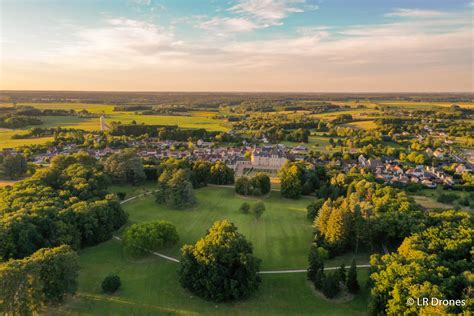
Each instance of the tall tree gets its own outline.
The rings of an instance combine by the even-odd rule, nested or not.
[[[28,170],[27,162],[24,156],[20,154],[13,155],[9,155],[5,157],[0,165],[0,175],[8,179],[14,180],[25,175]]]
[[[130,149],[126,149],[116,153],[112,154],[105,162],[105,168],[106,172],[110,175],[114,182],[123,184],[128,183],[135,185],[142,183],[146,178],[142,161],[138,156],[134,150]]]
[[[357,268],[355,259],[353,259],[348,273],[347,275],[346,286],[349,292],[354,293],[354,294],[358,292],[360,288],[357,277]]]
[[[258,289],[261,280],[259,274],[260,260],[254,257],[252,246],[242,234],[238,233],[236,226],[227,220],[223,220],[214,223],[206,235],[193,245],[185,245],[182,249],[182,258],[178,272],[181,285],[197,295],[213,301],[228,301],[247,298]]]

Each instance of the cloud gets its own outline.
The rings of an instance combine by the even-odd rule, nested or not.
[[[227,33],[244,32],[248,32],[260,27],[258,25],[248,19],[244,18],[215,17],[211,19],[203,22],[199,24],[199,28],[209,31],[211,31],[217,35],[222,36],[226,35]]]
[[[78,82],[80,78],[95,89],[162,90],[203,90],[350,91],[457,90],[472,90],[472,53],[473,49],[471,19],[469,11],[434,18],[406,19],[397,22],[368,25],[354,25],[345,27],[311,26],[297,29],[295,34],[271,36],[259,40],[235,37],[213,37],[220,32],[245,32],[261,26],[246,16],[232,17],[201,18],[199,26],[203,29],[212,31],[194,34],[190,37],[178,37],[175,27],[165,27],[159,24],[124,18],[113,18],[105,20],[101,26],[78,27],[72,32],[70,42],[64,42],[59,49],[37,51],[21,60],[16,56],[4,59],[5,82],[12,86],[14,82],[25,84],[27,80],[56,83],[48,88],[91,89],[89,85],[65,86]]]
[[[131,3],[137,5],[143,5],[147,6],[151,5],[152,1],[153,0],[129,0],[130,2]]]
[[[75,63],[82,61],[92,66],[106,67],[110,65],[125,67],[139,63],[155,63],[165,57],[170,58],[174,55],[183,53],[178,49],[183,43],[176,39],[173,33],[169,30],[153,23],[123,18],[112,18],[106,20],[104,25],[100,27],[90,28],[80,28],[73,34],[76,38],[73,44],[66,45],[45,55],[46,58],[54,57],[59,58],[58,62]]]
[[[228,10],[234,13],[242,14],[251,16],[264,23],[271,25],[276,25],[281,24],[281,20],[282,20],[292,13],[300,13],[309,10],[315,10],[319,7],[315,5],[308,5],[305,0],[240,0],[238,4],[234,5]]]
[[[386,14],[385,15],[385,16],[390,17],[406,17],[421,18],[425,18],[438,17],[442,15],[443,15],[443,13],[439,11],[433,10],[411,9],[398,8],[393,11]]]

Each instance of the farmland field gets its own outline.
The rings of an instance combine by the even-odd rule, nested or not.
[[[359,121],[351,122],[343,125],[350,127],[354,127],[367,130],[375,129],[377,126],[374,121],[370,120],[366,121]]]
[[[86,249],[80,252],[79,294],[60,309],[50,311],[57,313],[116,315],[145,314],[219,314],[256,315],[264,313],[277,315],[306,314],[316,310],[334,315],[365,315],[368,294],[365,289],[351,302],[335,304],[317,296],[307,282],[305,273],[290,274],[264,275],[261,289],[247,301],[226,304],[208,302],[196,297],[180,287],[176,273],[177,264],[154,256],[138,260],[130,259],[123,251],[120,241],[111,240],[97,246]],[[208,188],[196,190],[198,203],[194,209],[186,210],[170,210],[155,203],[153,197],[145,197],[128,203],[123,206],[130,213],[130,223],[144,222],[161,219],[168,220],[175,224],[181,239],[179,245],[161,252],[179,258],[179,249],[182,244],[193,243],[204,234],[214,221],[227,218],[234,222],[241,232],[253,243],[255,255],[262,259],[262,270],[277,269],[304,269],[307,264],[307,256],[312,234],[311,224],[306,220],[305,207],[309,200],[292,201],[280,198],[278,193],[272,192],[270,197],[264,199],[267,210],[258,222],[251,214],[242,214],[237,210],[244,199],[235,195],[232,188]],[[122,277],[123,288],[113,296],[101,294],[100,283],[104,276],[114,271]],[[359,269],[360,284],[364,284],[367,277],[367,270]],[[367,263],[367,255],[362,254],[358,256],[358,264]],[[327,266],[338,265],[342,259],[336,258],[327,263]],[[347,256],[343,258],[349,263],[351,256]]]

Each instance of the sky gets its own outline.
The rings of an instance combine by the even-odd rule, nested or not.
[[[324,92],[474,92],[473,66],[474,50],[474,1],[463,0],[221,0],[0,0],[0,90],[83,90],[106,91],[225,91]]]

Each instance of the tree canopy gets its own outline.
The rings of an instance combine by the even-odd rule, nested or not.
[[[259,274],[260,260],[253,256],[252,245],[237,231],[237,227],[228,220],[215,222],[206,235],[193,245],[185,245],[182,249],[182,259],[178,273],[181,285],[197,295],[213,301],[229,301],[247,298],[258,289],[261,280]]]

